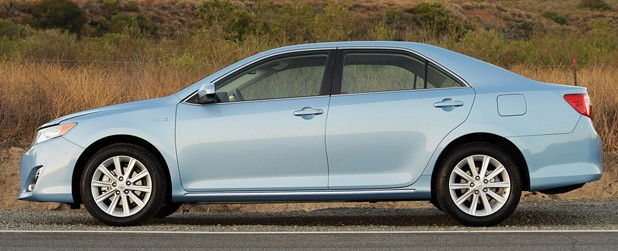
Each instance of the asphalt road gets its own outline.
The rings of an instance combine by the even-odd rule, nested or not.
[[[562,232],[548,231],[508,232],[486,231],[458,232],[315,232],[255,233],[244,232],[240,233],[168,232],[32,232],[0,232],[1,250],[113,250],[184,250],[188,249],[211,250],[373,250],[387,249],[392,250],[546,250],[615,250],[618,245],[618,231],[605,231],[566,231]]]
[[[183,212],[175,213],[163,219],[155,219],[140,226],[128,227],[111,227],[98,222],[84,210],[70,211],[0,211],[0,230],[39,230],[122,231],[173,231],[196,232],[284,232],[363,231],[439,231],[516,230],[618,230],[618,198],[614,199],[589,201],[585,200],[566,201],[562,200],[549,200],[522,202],[513,215],[499,225],[489,228],[465,227],[453,220],[444,213],[432,207],[404,208],[377,208],[345,207],[305,211],[263,212]]]
[[[324,209],[311,211],[265,212],[179,212],[163,219],[155,219],[141,226],[127,227],[109,227],[95,220],[83,210],[73,211],[0,211],[0,250],[95,250],[99,249],[112,250],[154,250],[211,249],[222,250],[314,250],[318,249],[357,250],[497,250],[618,250],[618,198],[609,200],[539,201],[521,203],[514,214],[504,222],[495,227],[483,228],[464,227],[435,208],[361,208],[357,207]]]

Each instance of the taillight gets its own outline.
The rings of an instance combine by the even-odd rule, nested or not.
[[[588,95],[586,94],[564,94],[564,99],[578,112],[583,115],[591,118],[592,120],[592,107],[590,99]]]

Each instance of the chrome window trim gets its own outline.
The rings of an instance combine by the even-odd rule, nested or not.
[[[471,87],[471,85],[457,74],[452,71],[434,60],[430,58],[419,52],[409,48],[403,47],[396,47],[364,46],[344,46],[336,48],[339,50],[345,50],[356,49],[371,50],[375,49],[382,50],[398,50],[408,52],[412,54],[430,62],[442,70],[453,76],[467,87]],[[459,88],[457,87],[448,87],[451,88]],[[437,88],[431,88],[434,89],[439,89]]]

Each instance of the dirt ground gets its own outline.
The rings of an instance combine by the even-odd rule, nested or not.
[[[0,210],[68,210],[68,206],[60,203],[47,203],[20,201],[16,199],[19,192],[19,161],[21,156],[27,149],[19,147],[11,147],[9,148],[0,148],[0,187],[5,188],[0,190]],[[214,212],[225,211],[241,211],[245,212],[254,211],[270,212],[281,211],[295,211],[302,210],[307,211],[325,208],[336,207],[357,207],[390,208],[427,207],[431,207],[430,202],[379,202],[377,203],[283,203],[261,204],[205,204],[185,205],[179,210],[186,211],[210,211]],[[531,193],[527,192],[522,195],[522,201],[553,199],[563,199],[567,200],[576,199],[592,199],[618,197],[618,187],[615,183],[618,179],[618,153],[606,153],[604,157],[604,172],[601,180],[587,184],[582,188],[568,193],[557,195],[547,195],[539,193]]]

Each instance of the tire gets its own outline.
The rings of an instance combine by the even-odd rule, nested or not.
[[[432,196],[431,200],[430,198],[430,203],[437,209],[441,211],[443,211],[443,210],[438,201],[436,197],[434,196]]]
[[[449,154],[439,169],[437,180],[436,191],[438,201],[443,210],[456,220],[467,226],[491,226],[501,223],[513,213],[519,202],[522,189],[521,179],[519,170],[512,158],[506,154],[504,150],[494,145],[486,143],[470,143],[458,147]],[[471,162],[475,167],[473,172]]]
[[[123,226],[138,225],[154,217],[158,212],[164,202],[167,188],[163,174],[163,167],[156,157],[150,152],[141,146],[124,143],[116,143],[103,148],[94,154],[88,161],[82,174],[80,184],[82,201],[90,214],[99,221],[112,226]]]
[[[163,206],[154,217],[155,218],[164,218],[172,214],[178,210],[182,204],[180,203],[175,203],[169,202],[164,205]]]

